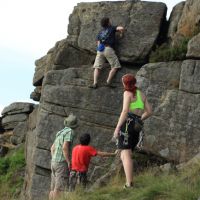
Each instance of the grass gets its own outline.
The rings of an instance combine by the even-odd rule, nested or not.
[[[186,57],[187,49],[187,45],[189,41],[192,38],[184,38],[178,42],[180,43],[173,47],[166,43],[162,44],[161,46],[156,48],[156,50],[151,53],[149,58],[149,62],[151,63],[158,62],[166,62],[171,61],[184,60]]]
[[[149,170],[145,172],[141,173],[135,177],[135,185],[134,189],[128,189],[124,190],[123,188],[124,179],[119,176],[114,178],[107,186],[91,192],[86,192],[80,189],[77,190],[77,191],[67,195],[67,200],[197,200],[200,196],[200,177],[199,173],[200,169],[200,164],[188,169],[178,173],[177,172],[167,173],[162,173],[157,170],[153,169]]]
[[[124,182],[125,182],[123,173],[119,173],[118,175],[114,176],[107,186],[91,191],[85,191],[78,187],[75,192],[67,193],[66,197],[61,200],[197,200],[200,196],[200,177],[199,173],[200,169],[200,163],[197,164],[191,167],[191,166],[181,171],[174,171],[167,173],[162,172],[155,167],[139,173],[134,177],[134,188],[124,190],[123,187]],[[24,155],[24,151],[23,147],[16,150],[11,152],[5,157],[0,159],[0,199],[11,200],[16,199],[20,199],[19,196],[23,183],[23,177],[25,162]]]
[[[0,199],[6,199],[6,200],[10,199],[14,199],[18,198],[23,184],[24,172],[25,163],[24,152],[24,147],[22,146],[17,149],[11,151],[4,157],[0,159]]]

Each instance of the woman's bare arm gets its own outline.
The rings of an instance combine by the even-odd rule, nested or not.
[[[114,132],[114,137],[118,137],[119,132],[122,125],[126,119],[127,117],[127,115],[129,111],[129,107],[131,99],[130,96],[129,96],[127,91],[125,91],[123,97],[123,107],[122,111],[120,115],[120,117],[117,124],[116,128]]]

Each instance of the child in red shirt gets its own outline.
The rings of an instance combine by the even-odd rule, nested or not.
[[[112,153],[97,151],[94,147],[90,146],[89,147],[90,139],[91,139],[89,134],[82,134],[80,138],[80,144],[75,146],[72,151],[72,163],[69,181],[69,190],[72,191],[74,190],[77,183],[79,183],[85,187],[87,183],[87,173],[90,161],[90,159],[94,156],[115,156],[117,152],[113,153]]]

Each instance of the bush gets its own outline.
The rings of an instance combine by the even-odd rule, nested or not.
[[[184,60],[186,57],[187,49],[187,45],[190,39],[191,38],[182,38],[184,39],[180,40],[179,44],[173,47],[166,43],[163,44],[150,54],[149,61],[150,62],[152,63],[157,62],[164,62],[171,61]]]
[[[15,150],[13,150],[6,155],[6,157],[1,158],[0,161],[0,199],[4,199],[9,200],[7,199],[12,199],[19,195],[21,189],[23,184],[24,173],[25,161],[24,152],[24,148],[22,145],[19,149]]]

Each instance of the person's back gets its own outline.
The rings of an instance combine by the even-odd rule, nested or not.
[[[64,156],[63,149],[63,145],[65,141],[69,141],[72,142],[73,136],[73,130],[71,128],[67,127],[66,127],[60,131],[56,134],[56,138],[54,142],[54,153],[52,155],[52,161],[55,162],[62,162],[66,160]]]
[[[81,145],[81,144],[74,147],[72,153],[72,170],[78,171],[81,172],[87,172],[88,170],[89,165],[91,157],[98,155],[96,149],[91,146],[87,145]]]
[[[105,46],[109,46],[113,48],[114,48],[115,40],[116,26],[114,26],[110,25],[106,27],[101,30],[97,37],[97,40],[101,42],[100,43],[104,44]]]

